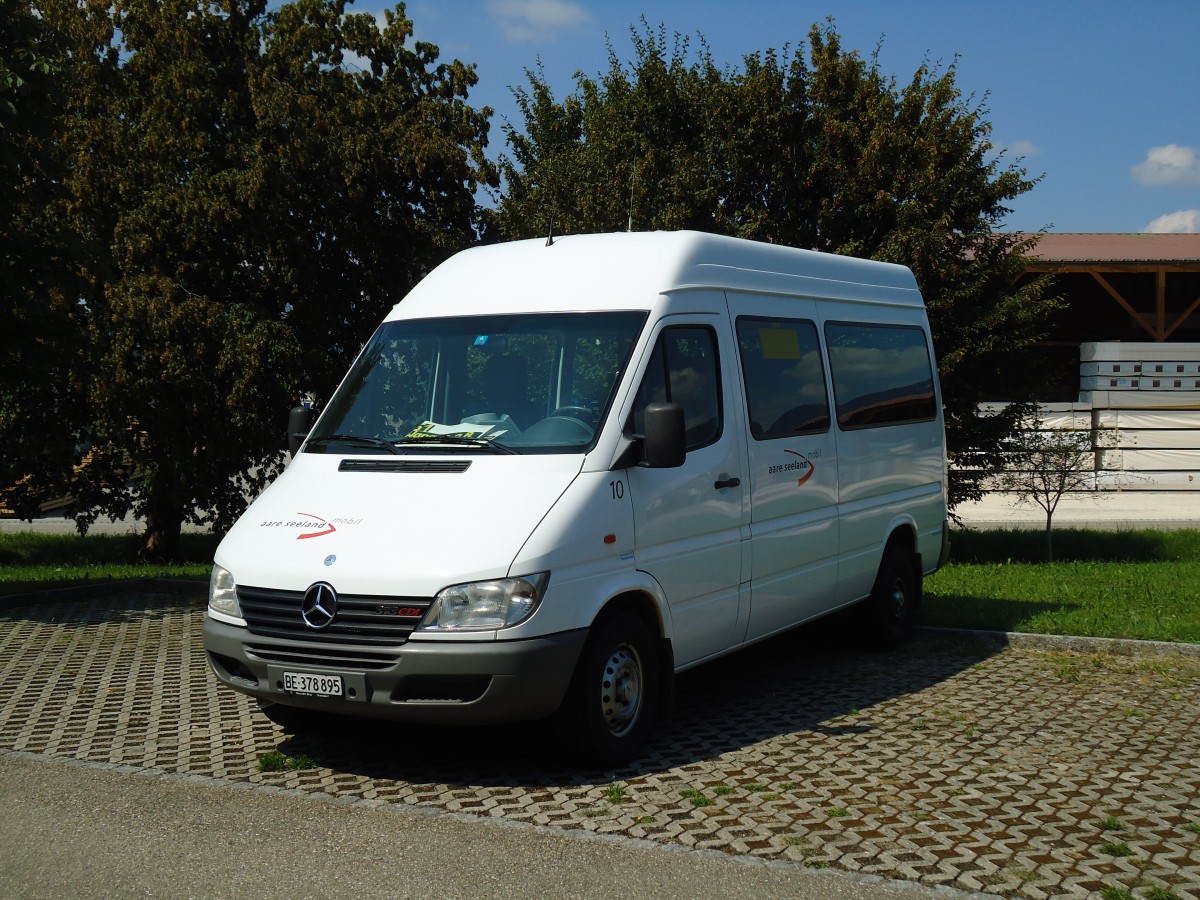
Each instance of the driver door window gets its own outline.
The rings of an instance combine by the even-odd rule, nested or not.
[[[687,450],[691,451],[715,442],[721,434],[722,414],[716,335],[709,328],[698,326],[676,326],[665,329],[660,336],[652,355],[635,403],[631,431],[636,434],[643,433],[646,406],[652,402],[674,402],[683,406],[687,436]]]

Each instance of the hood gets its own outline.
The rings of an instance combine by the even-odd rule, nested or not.
[[[536,526],[579,473],[583,457],[576,455],[490,456],[443,455],[434,459],[405,456],[344,457],[339,455],[302,453],[242,516],[217,549],[216,562],[231,572],[237,584],[300,591],[317,581],[326,581],[344,593],[429,597],[450,584],[509,575],[509,566]]]

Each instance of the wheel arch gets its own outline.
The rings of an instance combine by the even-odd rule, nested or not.
[[[639,618],[650,630],[655,639],[656,659],[656,668],[659,678],[658,714],[660,718],[669,718],[674,700],[674,665],[673,646],[670,635],[668,614],[665,603],[648,591],[640,589],[627,589],[610,598],[599,610],[591,625],[593,631],[605,619],[623,612],[629,613]]]
[[[923,574],[921,555],[918,548],[918,535],[916,522],[909,517],[903,517],[891,525],[880,556],[880,569],[882,569],[888,554],[895,548],[907,554],[911,561],[915,592],[915,605],[919,610],[923,601]]]

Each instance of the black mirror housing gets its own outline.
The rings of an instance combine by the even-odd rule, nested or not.
[[[642,465],[652,468],[675,468],[683,465],[686,453],[686,435],[684,411],[680,404],[655,402],[648,404],[645,413]]]
[[[287,437],[288,450],[291,456],[295,456],[310,432],[315,420],[315,413],[312,408],[304,406],[298,406],[291,409],[288,416]]]

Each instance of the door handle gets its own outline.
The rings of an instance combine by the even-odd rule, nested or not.
[[[736,477],[732,477],[726,480],[719,480],[714,483],[714,489],[719,490],[726,488],[731,488],[740,486],[740,478]]]

